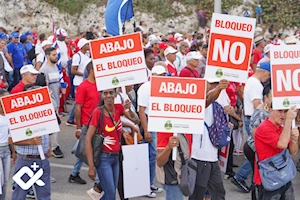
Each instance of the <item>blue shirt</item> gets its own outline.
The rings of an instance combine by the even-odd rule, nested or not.
[[[20,68],[22,67],[24,63],[23,64],[24,58],[24,51],[23,46],[19,41],[18,44],[13,44],[15,43],[11,42],[7,45],[8,53],[12,53],[12,57],[13,63],[15,68]]]
[[[261,14],[262,12],[262,8],[261,7],[257,7],[256,10],[256,14]]]

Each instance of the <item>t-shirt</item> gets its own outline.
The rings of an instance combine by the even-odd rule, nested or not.
[[[176,68],[178,73],[180,73],[183,68],[186,67],[187,63],[186,62],[185,56],[180,52],[177,52],[176,55],[176,59],[174,63],[174,65]]]
[[[214,162],[218,161],[218,149],[213,146],[209,137],[208,131],[206,127],[204,125],[204,130],[199,130],[200,133],[203,133],[201,134],[193,134],[192,151],[191,157],[197,160],[212,162]],[[212,104],[206,108],[205,113],[205,121],[209,127],[213,124],[213,108]]]
[[[20,68],[22,67],[24,63],[23,64],[24,58],[24,51],[23,46],[19,41],[18,44],[16,44],[12,42],[10,42],[7,46],[8,51],[11,55],[12,53],[12,60],[15,68]]]
[[[41,46],[41,44],[42,43],[38,42],[35,47],[35,54],[39,54],[43,52],[43,50]]]
[[[114,114],[112,117],[116,123],[116,128],[114,125],[110,117],[105,115],[104,116],[104,125],[103,132],[104,136],[109,136],[113,138],[116,141],[115,144],[109,144],[110,149],[104,145],[103,144],[102,151],[107,152],[119,152],[121,147],[120,143],[120,139],[122,134],[122,124],[120,118],[124,111],[124,108],[122,104],[114,104]],[[99,122],[98,134],[99,132],[100,134],[102,129],[101,116],[101,111],[100,109],[96,109],[94,113],[90,122],[90,125],[96,126],[97,127]]]
[[[14,94],[19,93],[24,91],[24,87],[25,85],[22,81],[21,79],[20,81],[12,90],[10,94]]]
[[[0,144],[8,144],[9,130],[9,126],[8,128],[9,121],[7,117],[5,116],[0,115]]]
[[[75,98],[76,104],[80,104],[82,105],[81,112],[81,126],[86,125],[87,125],[90,116],[95,108],[99,105],[100,101],[100,92],[98,92],[96,85],[96,83],[92,83],[90,82],[86,79],[80,84],[76,90],[76,96]]]
[[[61,90],[60,80],[59,69],[55,66],[50,66],[46,63],[44,63],[44,65],[40,68],[40,72],[45,74],[46,80],[48,83],[49,90],[52,91],[53,97],[53,103],[54,107],[59,107],[60,103],[60,88]]]
[[[167,60],[165,62],[167,66],[168,74],[170,74],[170,76],[176,76],[177,78],[178,74],[177,71],[175,67],[172,63]]]
[[[191,69],[187,67],[186,67],[182,69],[179,75],[179,77],[189,77],[196,78],[200,78],[198,71],[195,69]]]
[[[137,92],[138,96],[138,109],[139,111],[139,106],[146,107],[145,109],[145,113],[148,114],[149,110],[149,104],[150,92],[150,88],[151,86],[149,81],[141,85]]]
[[[158,132],[157,135],[157,149],[165,149],[168,144],[169,140],[169,138],[173,136],[173,133],[168,133]],[[190,153],[192,149],[192,134],[185,134],[186,139],[187,139],[189,150]]]
[[[44,52],[41,52],[41,54],[40,52],[36,58],[36,62],[41,62],[43,64],[47,62],[47,58],[45,56]]]
[[[256,130],[255,134],[255,138],[254,142],[256,150],[257,156],[258,154],[258,159],[261,161],[271,157],[281,152],[284,149],[281,149],[277,148],[277,144],[279,140],[281,132],[282,132],[283,128],[282,126],[278,127],[276,127],[273,123],[268,120],[270,119],[266,119]],[[257,163],[255,161],[254,172],[254,182],[259,185],[261,185],[261,180],[259,172]]]
[[[254,77],[250,77],[247,81],[244,90],[244,107],[245,115],[247,116],[251,116],[254,111],[253,100],[258,99],[260,99],[262,103],[263,97],[263,86],[260,81],[256,78]]]
[[[253,64],[257,64],[259,61],[260,60],[262,59],[262,51],[261,53],[258,49],[254,49],[252,53],[253,53]]]
[[[61,57],[60,59],[61,61],[62,66],[67,66],[67,63],[69,59],[68,53],[68,49],[66,43],[63,41],[61,41],[57,40],[57,42],[59,49]]]
[[[88,62],[89,62],[89,58],[85,53],[84,55],[81,51],[77,53],[73,56],[72,61],[72,66],[78,66],[78,67],[77,71],[83,73],[84,73],[85,68]],[[83,80],[83,76],[81,76],[75,75],[73,80],[73,84],[76,86],[77,86],[81,84]]]

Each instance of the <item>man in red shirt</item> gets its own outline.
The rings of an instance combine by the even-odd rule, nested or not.
[[[186,56],[186,58],[187,66],[181,70],[179,77],[189,77],[200,78],[200,77],[197,70],[195,69],[198,67],[201,56],[195,51],[193,52],[189,52]]]
[[[28,84],[32,84],[36,82],[37,74],[39,74],[40,73],[36,70],[34,68],[32,65],[25,65],[21,68],[20,73],[22,77],[22,80],[12,89],[11,94],[19,93],[20,92],[24,91],[24,86]]]
[[[253,55],[252,67],[253,71],[255,72],[255,71],[257,67],[258,62],[262,59],[263,53],[265,46],[266,42],[265,44],[265,38],[264,40],[263,36],[257,36],[254,40],[255,45],[256,47],[253,51],[252,53]]]
[[[298,142],[299,132],[297,127],[292,128],[292,121],[296,118],[297,114],[296,106],[292,106],[286,113],[286,110],[272,110],[270,113],[270,117],[263,122],[257,129],[255,133],[255,146],[258,159],[262,161],[275,155],[288,148],[291,155],[296,155],[298,150]],[[294,199],[294,192],[292,182],[287,183],[286,185],[274,191],[268,191],[264,189],[259,172],[257,163],[255,163],[254,177],[254,181],[258,186],[260,199],[264,200],[271,199]]]
[[[165,49],[164,54],[166,58],[166,61],[165,62],[167,66],[168,74],[170,76],[178,76],[178,74],[175,65],[174,67],[174,63],[176,59],[176,54],[178,51],[172,47],[169,47]]]

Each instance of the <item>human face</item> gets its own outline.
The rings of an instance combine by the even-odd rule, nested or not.
[[[13,37],[12,40],[13,43],[18,43],[19,42],[19,38],[17,37]]]
[[[25,83],[32,84],[36,82],[37,74],[33,74],[33,73],[28,72],[24,74],[22,79],[23,79]]]
[[[183,42],[180,48],[180,52],[184,55],[188,52],[189,47],[187,43],[185,42]]]
[[[270,72],[266,71],[268,70],[263,70],[263,76],[262,81],[263,83],[267,81],[270,77]]]
[[[83,48],[85,51],[89,51],[90,50],[90,46],[88,42],[87,44],[84,45]]]
[[[6,43],[4,40],[0,40],[0,49],[3,49],[5,47]]]
[[[201,53],[206,59],[207,55],[207,48],[202,48],[202,51]]]
[[[65,39],[65,43],[68,44],[69,44],[70,40],[71,40],[70,37],[66,37]]]
[[[270,119],[270,120],[274,122],[276,126],[280,126],[280,125],[284,124],[286,118],[286,114],[288,110],[271,110]]]
[[[172,62],[173,64],[176,59],[176,54],[174,53],[169,53],[166,57],[169,62],[170,60],[171,64]]]
[[[50,61],[51,62],[54,64],[57,63],[58,59],[57,51],[55,50],[53,51],[52,51],[48,57],[50,58],[48,58]]]
[[[104,104],[114,104],[114,100],[116,96],[116,90],[114,89],[110,89],[102,91],[102,97],[104,101]]]
[[[190,60],[188,63],[191,67],[195,68],[198,67],[199,63],[200,60],[196,59],[192,59],[194,60]]]
[[[151,70],[154,65],[155,61],[155,57],[154,54],[150,53],[152,54],[148,54],[148,56],[146,58],[146,64],[149,70],[150,69]]]

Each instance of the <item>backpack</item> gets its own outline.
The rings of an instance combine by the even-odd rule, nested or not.
[[[32,62],[36,57],[35,50],[35,46],[33,46],[27,53],[28,59]]]
[[[209,127],[205,122],[205,127],[207,128],[209,135],[209,137],[211,141],[213,146],[217,148],[221,148],[228,145],[229,144],[231,139],[231,134],[230,136],[231,131],[228,125],[228,121],[224,110],[222,106],[216,102],[212,102],[213,110],[214,123]]]

